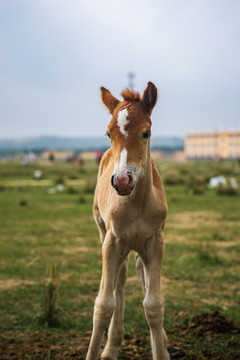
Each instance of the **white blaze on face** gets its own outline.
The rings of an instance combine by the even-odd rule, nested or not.
[[[125,137],[126,139],[127,135],[128,135],[126,130],[124,130],[125,124],[126,126],[129,122],[129,120],[127,120],[128,112],[128,110],[126,109],[122,109],[124,110],[119,111],[117,119],[117,121],[120,131]]]
[[[125,174],[128,173],[133,177],[133,182],[135,183],[137,179],[138,178],[142,177],[144,174],[144,169],[143,167],[137,168],[138,167],[134,164],[131,164],[127,165],[127,157],[128,153],[126,149],[127,148],[123,148],[120,154],[119,164],[115,165],[114,171],[114,175],[118,176],[120,178],[125,172]]]
[[[127,151],[125,147],[121,152],[120,155],[119,163],[117,164],[115,164],[114,170],[114,174],[118,175],[119,174],[127,171]]]
[[[121,172],[125,171],[123,170],[127,171],[127,150],[124,148],[121,152],[120,154],[120,158],[118,171]]]
[[[137,178],[139,175],[143,175],[144,172],[142,167],[138,169],[136,165],[135,164],[131,164],[127,165],[127,157],[128,153],[126,149],[127,148],[123,148],[120,154],[119,164],[115,164],[114,171],[114,175],[121,177],[122,174],[130,173],[133,178],[134,183],[135,183]],[[130,122],[127,118],[128,114],[128,109],[124,109],[118,112],[117,122],[120,131],[125,138],[127,138],[128,134],[126,130],[123,128]]]

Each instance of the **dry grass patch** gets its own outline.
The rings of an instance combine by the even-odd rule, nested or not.
[[[36,284],[36,281],[31,280],[13,279],[1,279],[0,282],[0,290],[8,290],[16,288],[23,287]]]
[[[61,249],[61,250],[63,253],[68,255],[81,253],[88,253],[101,254],[101,248],[100,246],[100,250],[96,249],[97,248],[82,246],[78,246],[80,247],[73,247]]]
[[[182,234],[176,233],[167,233],[169,234],[165,235],[165,245],[167,246],[168,243],[190,243],[191,240],[188,240],[187,236]]]
[[[193,212],[181,212],[176,214],[172,214],[167,221],[167,226],[170,226],[174,228],[187,229],[193,229],[198,228],[204,226],[213,226],[218,224],[221,219],[221,214],[211,211],[195,211]]]

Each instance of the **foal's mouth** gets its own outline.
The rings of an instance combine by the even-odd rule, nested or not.
[[[134,187],[133,185],[129,190],[123,191],[120,192],[119,190],[114,187],[116,191],[119,196],[126,196],[131,194]]]

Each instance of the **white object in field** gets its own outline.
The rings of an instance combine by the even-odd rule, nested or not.
[[[42,171],[40,170],[35,170],[34,173],[34,177],[35,179],[39,179],[42,178]]]
[[[225,177],[223,176],[216,176],[218,177],[214,177],[210,179],[209,184],[210,188],[215,188],[219,186],[220,185],[225,186],[227,183],[227,181]]]

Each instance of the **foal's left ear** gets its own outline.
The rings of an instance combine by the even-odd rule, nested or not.
[[[157,99],[157,89],[155,85],[151,82],[148,82],[148,85],[144,92],[142,97],[142,101],[146,109],[151,113],[154,106],[155,106]]]
[[[110,91],[103,87],[100,88],[101,92],[101,97],[102,101],[107,108],[112,115],[115,109],[118,105],[120,101],[113,96]]]

